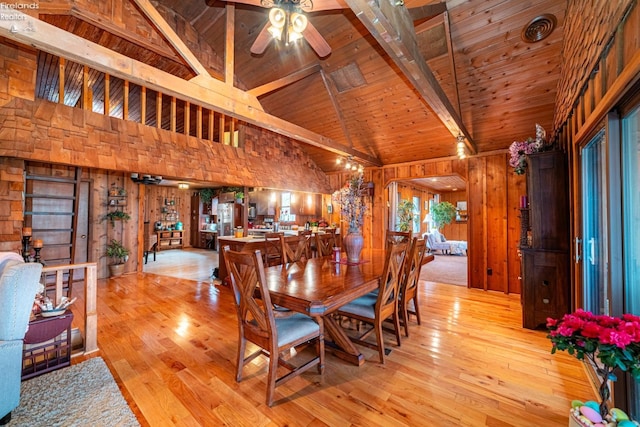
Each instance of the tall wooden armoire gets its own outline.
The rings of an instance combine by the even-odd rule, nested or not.
[[[570,256],[569,209],[567,159],[564,153],[556,150],[528,155],[527,179],[528,211],[523,213],[522,219],[528,216],[528,225],[523,223],[523,230],[528,228],[529,238],[521,239],[522,265],[522,290],[521,297],[523,317],[523,327],[533,329],[545,326],[547,317],[558,318],[570,311]]]

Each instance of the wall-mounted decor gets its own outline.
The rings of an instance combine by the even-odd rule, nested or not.
[[[463,222],[467,221],[468,217],[467,206],[467,202],[465,201],[458,201],[456,205],[456,221],[460,221]]]

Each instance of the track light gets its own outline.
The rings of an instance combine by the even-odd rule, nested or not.
[[[339,157],[335,160],[337,165],[342,165],[344,162],[344,168],[351,171],[360,173],[361,175],[364,171],[364,166],[358,162],[354,160],[352,156],[346,157],[348,158]]]

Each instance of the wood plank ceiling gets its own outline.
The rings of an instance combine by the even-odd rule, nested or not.
[[[266,112],[377,158],[385,165],[456,155],[456,139],[421,94],[423,88],[415,86],[356,14],[344,4],[343,8],[308,13],[309,20],[332,48],[331,54],[320,59],[305,41],[287,46],[272,40],[262,55],[251,54],[249,50],[267,20],[268,10],[258,6],[235,4],[234,75],[235,86],[250,91],[301,71],[306,77],[260,95],[258,99]],[[560,73],[565,1],[551,0],[447,0],[445,4],[434,0],[406,0],[404,4],[410,12],[417,10],[422,16],[413,23],[418,50],[480,153],[505,149],[514,141],[534,135],[536,122],[551,132],[557,83]],[[193,72],[165,41],[143,42],[142,37],[126,39],[116,23],[104,23],[89,12],[80,14],[76,12],[50,13],[42,7],[40,19],[129,56],[186,79],[193,77]],[[215,78],[224,79],[226,3],[219,1],[156,0],[152,3],[188,45],[195,45],[194,34],[206,54],[194,52]],[[534,43],[525,42],[520,35],[529,22],[544,14],[552,14],[558,22],[554,31],[544,40]],[[325,171],[337,170],[336,154],[305,145],[316,163]],[[181,16],[190,28],[176,28]],[[131,13],[144,14],[131,2]],[[46,84],[40,88],[46,93]]]

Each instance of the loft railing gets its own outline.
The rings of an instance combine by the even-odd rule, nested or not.
[[[41,51],[38,55],[38,62],[36,80],[36,97],[42,99],[150,126],[227,145],[238,146],[238,120],[224,114],[136,84],[96,70],[84,65]]]
[[[78,297],[79,300],[84,302],[83,307],[82,325],[81,329],[84,333],[82,353],[77,352],[73,355],[92,353],[98,350],[97,341],[97,263],[82,263],[77,264],[43,267],[42,271],[44,275],[54,275],[55,279],[54,294],[53,299],[57,306],[61,301],[61,299],[64,294],[65,275],[69,277],[69,272],[73,271],[73,278],[84,277],[84,290],[83,295]],[[71,307],[74,312],[81,311],[76,307],[83,303],[75,303]]]

